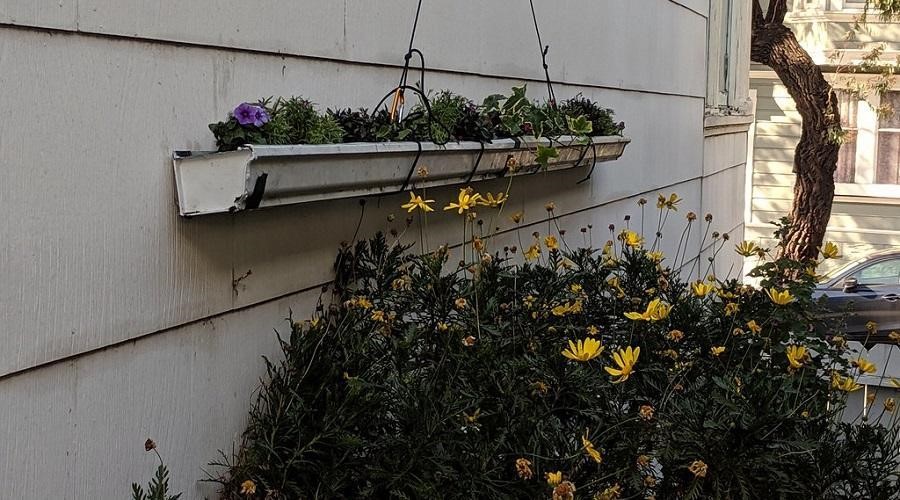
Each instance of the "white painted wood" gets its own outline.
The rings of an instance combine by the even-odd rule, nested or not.
[[[78,30],[84,32],[175,41],[378,64],[403,65],[416,4],[407,0],[268,0],[253,10],[242,0],[204,0],[156,2],[137,0],[63,0],[75,4]],[[554,80],[597,86],[647,90],[693,96],[705,96],[704,47],[706,38],[706,19],[668,0],[603,0],[574,0],[561,9],[553,2],[535,1],[544,42],[551,45],[549,60]],[[540,80],[543,76],[529,5],[473,0],[425,2],[415,43],[425,54],[430,68]],[[35,23],[69,25],[42,11],[35,14]],[[619,29],[625,19],[642,19],[627,30]],[[24,5],[25,0],[2,0]]]
[[[10,348],[0,351],[0,373],[7,373],[219,313],[236,306],[270,299],[322,281],[338,243],[351,237],[358,221],[357,202],[321,205],[315,211],[283,209],[262,217],[217,216],[207,220],[178,220],[170,155],[173,149],[214,150],[207,123],[225,117],[235,104],[262,95],[289,95],[299,89],[325,106],[370,106],[380,99],[380,90],[395,85],[395,70],[198,49],[5,29],[0,32],[0,73],[9,91],[0,96],[0,107],[29,120],[0,122],[5,169],[12,181],[0,184],[0,196],[7,214],[0,222],[4,279],[0,284],[2,335]],[[557,85],[560,99],[579,92],[617,110],[634,142],[654,146],[630,149],[615,170],[598,168],[591,183],[573,186],[580,176],[565,177],[552,185],[536,178],[522,182],[528,197],[550,186],[561,193],[555,199],[570,211],[701,176],[703,99]],[[477,97],[505,90],[518,82],[439,73],[431,76],[432,84]],[[292,227],[316,231],[317,237],[286,245]],[[253,274],[241,282],[253,291],[235,296],[231,281],[252,269]],[[78,98],[59,104],[63,81],[66,89],[78,88]],[[399,197],[383,201],[383,216],[406,201]],[[456,190],[433,191],[433,197],[445,204]],[[47,130],[54,130],[54,148],[47,147]],[[544,201],[542,195],[530,205],[538,212]],[[455,236],[458,229],[447,227],[446,234]]]
[[[62,0],[25,2],[17,0],[0,0],[0,23],[27,26],[35,26],[66,29],[77,29],[77,0]]]
[[[268,0],[253,8],[235,0],[163,2],[135,0],[0,0],[0,22],[18,26],[0,29],[0,106],[11,119],[0,121],[0,164],[7,180],[0,184],[0,342],[0,375],[32,369],[0,380],[0,456],[6,458],[0,476],[6,498],[125,498],[131,481],[146,481],[155,463],[140,447],[148,435],[157,440],[173,472],[173,485],[190,500],[213,496],[199,468],[237,441],[262,366],[258,356],[277,352],[272,331],[291,308],[300,316],[308,316],[317,292],[297,293],[329,281],[335,249],[340,242],[380,230],[405,229],[404,194],[368,199],[363,217],[358,200],[349,199],[184,220],[177,215],[170,151],[214,149],[207,123],[223,119],[236,104],[263,96],[301,94],[325,106],[373,106],[398,79],[397,65],[406,46],[411,2]],[[573,170],[515,179],[503,214],[481,211],[487,225],[501,227],[495,244],[515,244],[546,228],[544,203],[554,201],[569,242],[580,244],[580,227],[593,224],[595,241],[605,241],[608,222],[621,227],[626,213],[638,220],[637,197],[676,192],[686,199],[663,233],[663,250],[673,253],[686,211],[716,211],[716,228],[741,227],[718,204],[739,199],[743,188],[724,144],[704,145],[704,121],[706,18],[671,1],[581,0],[565,7],[537,1],[559,98],[583,94],[615,110],[635,144],[610,168],[597,168],[590,183],[576,184],[584,172]],[[423,15],[417,46],[425,50],[430,67],[447,69],[428,73],[428,88],[448,88],[477,99],[541,76],[527,9],[511,9],[504,2],[436,2]],[[459,240],[459,216],[439,210],[428,219],[430,247]],[[439,207],[456,197],[456,187],[434,187],[426,191]],[[508,188],[504,180],[489,180],[476,187],[496,193]],[[507,216],[524,210],[526,222],[516,228]],[[540,81],[529,84],[532,97],[542,96]],[[416,222],[401,240],[415,243]],[[58,28],[51,34],[28,26]],[[698,7],[706,0],[680,0]],[[700,247],[696,231],[689,245]]]
[[[702,214],[712,213],[717,227],[730,228],[743,224],[744,204],[743,196],[744,190],[745,164],[741,163],[737,166],[722,170],[710,176],[703,178],[703,193]],[[740,240],[740,235],[732,235],[735,240]],[[729,193],[728,197],[721,196],[721,193]]]
[[[418,167],[426,166],[428,175],[416,183],[418,189],[478,182],[499,177],[510,178],[579,167],[586,179],[596,164],[615,160],[621,156],[630,139],[616,136],[591,138],[589,143],[576,137],[565,136],[554,139],[525,137],[518,140],[500,139],[488,144],[465,142],[443,144],[402,142],[272,146],[250,145],[225,153],[177,152],[173,156],[180,215],[187,216],[240,212],[244,210],[395,193],[410,187],[407,183]],[[539,146],[556,148],[558,154],[545,167],[537,163],[535,152]]]
[[[0,382],[0,419],[2,426],[0,479],[7,483],[3,498],[42,499],[105,499],[130,498],[130,482],[148,482],[158,463],[155,455],[144,452],[143,441],[153,437],[171,472],[171,485],[175,491],[184,491],[186,500],[214,498],[215,486],[197,481],[205,478],[202,468],[217,457],[218,450],[229,451],[238,445],[258,381],[266,372],[261,355],[278,359],[279,349],[273,328],[285,332],[289,310],[311,310],[318,293],[306,293],[181,328],[132,344],[128,344]]]
[[[734,133],[705,137],[704,144],[704,163],[703,176],[709,176],[723,170],[746,163],[746,158],[747,132]]]

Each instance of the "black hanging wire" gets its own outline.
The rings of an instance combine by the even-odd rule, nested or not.
[[[548,101],[551,107],[555,109],[556,107],[556,99],[549,73],[549,66],[547,62],[547,55],[549,51],[549,45],[543,45],[533,0],[529,0],[535,29],[539,46],[539,51],[541,55],[543,69],[544,69],[548,95]]]
[[[404,57],[404,65],[398,86],[387,93],[375,107],[376,112],[393,94],[393,100],[389,111],[389,115],[392,122],[396,119],[398,123],[402,122],[405,102],[405,95],[408,91],[416,94],[425,110],[424,114],[427,121],[428,139],[438,145],[443,145],[455,137],[452,131],[442,122],[434,116],[429,99],[424,91],[426,66],[423,53],[414,47],[414,42],[421,11],[423,0],[418,0],[417,7],[407,52]],[[413,138],[417,145],[417,152],[411,167],[399,192],[407,191],[423,151],[423,146],[420,138]],[[408,76],[412,59],[414,55],[418,56],[420,64],[419,68],[420,74],[419,87],[408,85]],[[436,123],[447,135],[447,140],[435,140],[433,130]],[[484,143],[476,160],[470,179],[474,176],[484,152]]]
[[[592,151],[592,155],[591,168],[587,176],[575,184],[581,184],[591,179],[593,173],[597,163],[597,145],[594,141],[592,136],[588,136],[589,144],[590,148],[586,147],[583,150],[579,159],[574,166],[579,167],[581,163],[584,158],[585,158],[586,154],[589,149]]]
[[[542,65],[544,70],[548,96],[548,101],[550,106],[555,109],[557,106],[556,98],[549,72],[549,66],[547,62],[547,55],[549,51],[549,45],[544,45],[542,40],[533,0],[529,0],[532,15],[542,61]],[[579,167],[586,157],[589,150],[591,151],[593,160],[591,168],[588,174],[584,179],[580,180],[577,184],[584,183],[590,179],[596,166],[597,150],[597,146],[592,137],[588,136],[589,144],[582,151],[574,166]]]

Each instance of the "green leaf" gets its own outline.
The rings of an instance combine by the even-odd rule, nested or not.
[[[518,115],[505,115],[501,117],[501,122],[503,126],[507,132],[513,135],[519,135],[521,132],[521,128],[524,122],[522,117]]]
[[[578,117],[574,118],[567,116],[566,119],[568,128],[572,133],[574,135],[589,135],[593,130],[593,124],[583,115],[579,115]]]
[[[535,157],[535,161],[541,166],[546,168],[549,164],[550,160],[559,157],[559,151],[554,147],[549,147],[541,145],[537,145],[537,151]]]

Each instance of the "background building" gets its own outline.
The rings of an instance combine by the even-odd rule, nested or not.
[[[794,31],[802,45],[822,68],[826,78],[837,90],[843,127],[846,132],[835,177],[836,189],[826,240],[837,244],[841,253],[840,258],[823,262],[822,268],[826,271],[876,251],[900,247],[900,89],[900,81],[883,74],[900,70],[900,23],[882,21],[874,7],[861,24],[866,0],[794,0],[785,22]],[[789,214],[793,197],[793,157],[801,133],[800,116],[792,99],[773,71],[765,66],[753,65],[751,69],[751,93],[755,99],[755,123],[751,133],[753,147],[747,185],[746,238],[770,248],[776,243],[772,238],[773,222]],[[900,378],[900,348],[878,344],[864,354],[878,366],[878,372],[861,380],[866,388],[850,397],[847,415],[858,415],[867,396],[875,394],[877,409],[885,397],[897,397],[898,393],[889,382],[891,377]],[[878,52],[877,60],[872,60],[873,50]],[[756,259],[748,259],[747,265],[754,265]]]
[[[832,266],[849,261],[876,250],[900,246],[900,118],[900,80],[888,80],[889,89],[882,97],[871,85],[881,79],[882,68],[865,69],[856,68],[873,49],[882,48],[881,66],[895,65],[900,54],[900,24],[881,21],[876,11],[870,13],[865,24],[856,26],[865,5],[865,0],[795,0],[786,20],[804,47],[826,73],[826,78],[838,88],[843,128],[848,131],[835,178],[836,192],[827,238],[839,245],[842,258],[826,264]],[[773,226],[769,223],[789,213],[793,192],[792,162],[795,148],[800,136],[800,116],[792,99],[773,71],[766,67],[754,65],[751,70],[751,85],[756,95],[756,117],[752,177],[752,194],[748,208],[747,238],[767,241],[771,236]],[[862,94],[851,90],[860,86],[869,87]],[[878,108],[884,109],[886,113],[879,117]],[[889,112],[888,104],[897,112]]]
[[[124,498],[132,481],[146,481],[156,460],[141,449],[145,438],[154,437],[171,468],[173,487],[188,499],[211,497],[216,486],[202,482],[204,465],[236,446],[263,367],[260,357],[277,355],[276,334],[289,313],[305,318],[313,309],[340,242],[352,239],[361,216],[359,200],[342,200],[238,214],[183,219],[177,214],[171,158],[174,150],[215,148],[206,124],[223,119],[237,103],[272,95],[304,95],[325,107],[374,105],[398,80],[415,9],[415,1],[276,0],[252,5],[234,0],[151,2],[140,0],[0,0],[0,110],[0,150],[4,180],[0,184],[0,413],[3,498]],[[586,172],[568,171],[516,180],[509,211],[525,210],[525,232],[546,231],[544,204],[554,200],[561,224],[573,233],[590,223],[605,241],[605,227],[638,212],[637,199],[675,191],[684,198],[663,242],[673,252],[686,212],[714,213],[718,231],[742,234],[748,111],[749,2],[693,0],[578,0],[566,3],[535,1],[559,98],[583,94],[613,108],[633,141],[620,161],[599,165],[590,183],[576,184]],[[542,72],[528,2],[425,1],[415,45],[427,55],[429,89],[447,88],[477,100],[527,81],[533,98],[543,97]],[[368,200],[359,235],[401,225],[404,194]],[[431,226],[431,240],[457,241],[458,221],[448,218]],[[722,274],[740,272],[741,261],[725,251],[717,264]],[[428,192],[441,203],[455,196],[455,187]],[[498,192],[504,185],[490,181],[477,187]],[[502,222],[505,236],[512,239],[511,222]],[[695,231],[689,245],[700,245]]]

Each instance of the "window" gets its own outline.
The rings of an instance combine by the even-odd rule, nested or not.
[[[847,132],[840,150],[835,177],[836,189],[835,194],[848,196],[865,197],[900,198],[900,91],[890,91],[881,96],[873,92],[863,99],[850,92],[837,90],[841,119],[841,126]],[[879,110],[889,110],[889,113],[879,113]]]
[[[846,134],[840,149],[837,167],[834,178],[836,183],[855,183],[856,165],[857,141],[858,130],[857,128],[858,102],[855,96],[845,91],[837,90],[837,94],[839,102],[841,125]]]
[[[891,260],[881,261],[866,267],[854,274],[854,276],[857,280],[859,285],[865,285],[869,286],[876,285],[895,285],[900,284],[900,259],[893,259]]]
[[[876,161],[875,184],[900,184],[900,113],[896,112],[900,109],[900,92],[892,91],[885,94],[881,101],[882,106],[888,105],[891,111],[888,116],[880,116],[878,127]]]
[[[730,75],[732,6],[733,0],[722,0],[715,2],[711,2],[708,30],[708,56],[709,60],[708,89],[708,106],[725,106],[729,104],[729,91]]]

